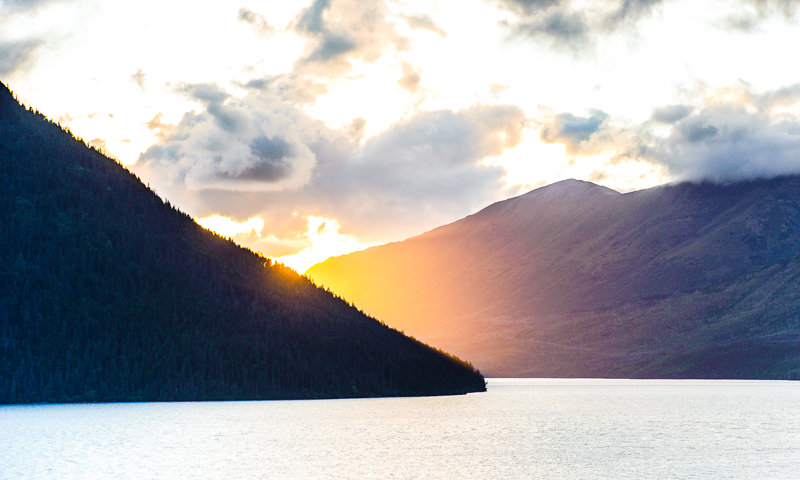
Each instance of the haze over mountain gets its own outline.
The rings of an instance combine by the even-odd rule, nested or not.
[[[39,114],[20,105],[6,87],[0,83],[0,286],[0,403],[95,401],[187,400],[294,398],[451,394],[485,389],[483,378],[467,364],[406,337],[371,318],[292,271],[201,228],[190,217],[163,201],[122,166],[76,139]]]
[[[311,268],[306,274],[394,327],[469,359],[490,376],[800,378],[800,177],[790,176],[723,185],[682,183],[623,194],[594,184],[575,180],[562,181],[492,205],[471,216],[413,238],[330,259]]]

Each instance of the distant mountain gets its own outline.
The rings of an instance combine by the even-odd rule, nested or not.
[[[288,269],[201,228],[190,217],[164,202],[123,167],[77,140],[38,113],[20,106],[6,86],[0,84],[0,379],[0,403],[100,401],[256,399],[452,394],[484,390],[484,380],[471,366],[413,340],[367,316]]]
[[[677,184],[624,194],[588,182],[565,180],[490,206],[473,215],[414,238],[331,259],[312,267],[306,274],[392,326],[472,360],[478,368],[491,376],[721,378],[800,378],[800,176],[725,185]]]

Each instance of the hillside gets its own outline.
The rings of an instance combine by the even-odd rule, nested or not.
[[[677,184],[624,194],[586,182],[566,180],[490,206],[473,215],[411,239],[328,260],[311,268],[306,274],[394,327],[471,359],[483,371],[492,376],[723,378],[800,378],[800,177],[787,177],[728,185]]]
[[[484,380],[471,366],[409,338],[367,316],[292,271],[201,228],[189,217],[161,199],[123,167],[81,142],[39,114],[20,105],[5,86],[0,87],[0,286],[0,403],[301,398],[451,394],[485,390]]]

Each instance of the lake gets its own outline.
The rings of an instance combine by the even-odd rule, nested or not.
[[[800,469],[800,382],[753,381],[490,379],[487,393],[443,397],[293,401],[100,404],[0,406],[0,479],[519,479],[542,478],[796,478]]]

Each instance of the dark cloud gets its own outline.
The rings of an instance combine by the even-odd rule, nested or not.
[[[678,130],[683,140],[690,143],[696,143],[706,141],[716,136],[719,131],[716,126],[707,123],[707,120],[699,116],[688,119],[681,123],[680,127]]]
[[[555,46],[577,49],[582,47],[588,42],[589,28],[585,21],[582,13],[563,9],[553,9],[541,14],[533,15],[517,23],[514,27],[515,33],[533,37],[538,37],[553,40]]]
[[[260,35],[268,35],[274,33],[275,29],[267,21],[263,16],[247,8],[241,8],[238,13],[238,20],[248,24]]]
[[[607,113],[597,110],[593,110],[588,117],[578,117],[570,113],[564,113],[556,115],[550,122],[543,125],[540,131],[540,136],[543,141],[550,143],[563,143],[567,148],[567,152],[571,154],[575,153],[581,150],[581,144],[589,140],[601,127],[608,117]]]
[[[285,179],[290,176],[293,170],[290,161],[294,156],[292,145],[279,137],[269,137],[262,135],[253,140],[250,144],[250,149],[253,159],[251,164],[237,172],[224,172],[221,176],[233,179],[241,179],[274,182]]]
[[[592,45],[595,36],[614,33],[624,26],[633,26],[642,18],[649,14],[665,0],[627,0],[596,2],[577,4],[570,0],[486,0],[516,15],[516,19],[505,23],[513,34],[550,42],[552,46],[578,52]]]
[[[18,41],[0,42],[0,76],[6,75],[18,69],[31,59],[36,50],[42,45],[43,41],[38,39],[30,39]]]
[[[672,125],[671,135],[666,138],[657,138],[642,150],[645,157],[665,166],[672,177],[678,180],[706,180],[723,182],[755,178],[762,178],[800,172],[800,118],[773,117],[762,111],[748,111],[745,107],[734,105],[716,105],[706,107]]]
[[[651,120],[661,123],[668,124],[674,123],[688,116],[694,109],[693,107],[686,105],[670,105],[654,109],[651,116]]]
[[[266,160],[280,160],[291,156],[292,152],[291,145],[283,139],[279,137],[268,137],[263,135],[254,139],[250,146],[251,152],[258,158]]]

